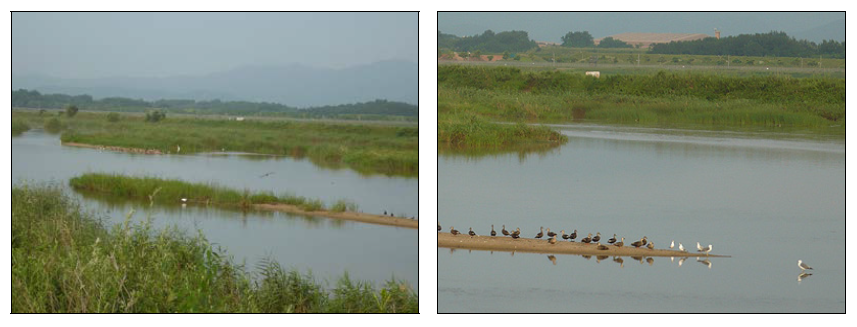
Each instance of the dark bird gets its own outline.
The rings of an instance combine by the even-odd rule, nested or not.
[[[505,225],[503,225],[503,227],[502,231],[501,231],[503,235],[508,236],[511,234],[505,229]]]
[[[494,230],[494,226],[492,223],[491,235],[492,236],[496,236],[496,231]]]
[[[394,217],[394,215],[391,211],[390,213],[390,217]]]
[[[592,240],[592,234],[590,233],[589,232],[587,237],[582,239],[581,242],[586,243],[590,243]]]
[[[511,237],[514,239],[516,239],[520,238],[520,228],[517,228],[516,231],[511,233]]]
[[[599,242],[601,238],[600,233],[601,232],[597,232],[597,235],[596,236],[592,238],[592,242]]]
[[[274,172],[269,172],[264,174],[260,176],[259,177],[259,178],[263,178],[268,176],[274,174]]]
[[[617,240],[615,232],[612,238],[610,238],[607,242],[610,244],[614,244]]]
[[[614,245],[618,247],[622,247],[624,244],[624,237],[622,237],[621,241],[617,242],[614,243]]]
[[[437,230],[440,231],[442,230],[440,229],[442,229],[440,224],[438,222],[437,226]]]
[[[450,229],[450,231],[452,235],[456,235],[460,234],[458,230],[455,230],[453,226],[451,226]]]
[[[387,215],[387,211],[385,210],[383,214],[385,217]]]
[[[636,248],[638,248],[643,245],[642,240],[643,239],[636,241],[630,244]]]
[[[548,229],[547,227],[547,234],[549,237],[553,237],[557,235],[555,232],[551,232],[549,227]]]
[[[472,227],[470,228],[468,233],[471,237],[476,236],[476,233],[472,231]]]
[[[540,227],[540,232],[534,237],[537,238],[542,238],[544,234],[543,233],[543,227]]]
[[[600,250],[607,250],[610,248],[607,246],[602,244],[598,244],[597,249]]]
[[[574,240],[577,236],[577,230],[575,229],[572,234],[571,233],[569,238],[571,242],[574,242]]]
[[[641,245],[645,246],[646,245],[648,241],[647,242],[647,238],[645,235],[641,240]]]
[[[569,239],[569,235],[567,233],[566,235],[563,229],[561,232],[562,235],[561,235],[563,239],[567,240]]]

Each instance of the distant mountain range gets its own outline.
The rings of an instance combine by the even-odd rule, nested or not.
[[[12,90],[23,89],[37,90],[42,93],[87,94],[96,98],[115,97],[137,98],[146,100],[173,99],[273,102],[295,107],[326,106],[370,101],[381,99],[418,104],[418,63],[403,61],[384,61],[370,64],[339,69],[309,67],[297,64],[285,66],[246,66],[226,71],[204,75],[161,77],[118,77],[87,79],[71,79],[42,76],[21,76],[12,74]]]

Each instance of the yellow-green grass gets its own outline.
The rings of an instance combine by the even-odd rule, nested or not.
[[[406,284],[393,280],[378,288],[369,283],[352,281],[346,272],[332,287],[318,282],[309,274],[285,270],[276,262],[262,262],[253,274],[246,272],[243,267],[232,263],[226,253],[214,248],[202,235],[188,236],[172,228],[153,230],[148,220],[141,223],[130,223],[135,217],[130,212],[125,223],[108,228],[92,214],[81,209],[79,204],[65,195],[57,185],[17,185],[12,188],[11,242],[11,311],[16,313],[49,312],[418,312],[418,294]]]

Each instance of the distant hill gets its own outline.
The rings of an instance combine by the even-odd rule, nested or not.
[[[794,33],[794,36],[798,39],[805,39],[819,43],[825,40],[834,40],[842,42],[845,41],[845,20],[843,19]]]
[[[247,66],[221,72],[204,75],[160,77],[119,77],[88,79],[65,79],[42,76],[18,76],[13,73],[12,88],[36,90],[45,93],[88,94],[96,98],[113,97],[137,98],[151,101],[159,99],[176,99],[273,102],[295,107],[331,106],[384,99],[414,104],[418,103],[418,63],[402,61],[386,61],[340,69],[318,68],[300,65],[278,66]]]

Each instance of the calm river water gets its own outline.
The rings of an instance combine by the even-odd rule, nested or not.
[[[418,179],[378,176],[362,176],[348,169],[332,170],[317,167],[307,160],[295,160],[288,158],[251,159],[235,156],[175,155],[153,156],[128,154],[61,146],[58,136],[34,130],[12,138],[12,182],[55,182],[64,186],[67,193],[81,199],[83,205],[104,217],[108,223],[122,222],[132,207],[137,209],[134,220],[138,222],[151,215],[155,227],[176,226],[193,236],[200,229],[211,243],[221,246],[238,263],[246,262],[247,270],[253,272],[257,263],[269,258],[277,261],[285,268],[293,268],[303,273],[310,271],[317,280],[330,282],[331,287],[347,271],[352,280],[370,281],[377,287],[394,277],[417,288],[418,243],[416,230],[268,212],[242,212],[190,206],[144,208],[139,202],[108,201],[90,196],[82,197],[66,185],[70,178],[89,172],[119,173],[136,176],[149,176],[207,183],[212,182],[232,188],[279,193],[288,192],[310,198],[317,198],[329,204],[339,199],[348,199],[358,204],[361,211],[375,213],[390,212],[407,217],[418,216]],[[263,179],[259,176],[273,171]]]
[[[504,223],[509,230],[520,226],[524,237],[534,237],[541,225],[554,231],[577,229],[579,234],[601,232],[605,240],[615,233],[629,243],[646,235],[659,248],[667,248],[673,239],[696,251],[696,242],[713,245],[712,254],[731,255],[727,258],[689,258],[682,262],[668,258],[587,258],[580,256],[458,250],[438,248],[438,311],[448,312],[845,312],[845,140],[812,139],[773,133],[698,132],[578,125],[557,127],[570,138],[565,146],[537,155],[510,154],[485,156],[441,155],[438,165],[438,219],[446,231],[451,224],[465,233],[471,226],[480,235],[487,235],[493,223],[498,232]],[[799,258],[813,267],[812,275],[800,278]]]

